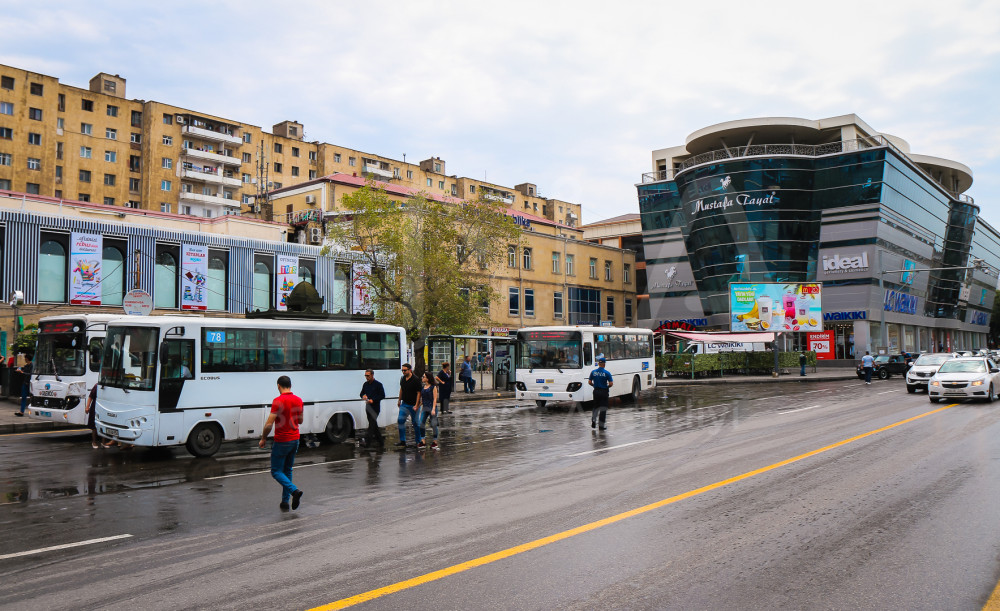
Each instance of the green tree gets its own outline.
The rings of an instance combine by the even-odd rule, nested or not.
[[[489,278],[503,262],[508,244],[519,242],[521,232],[502,204],[483,198],[462,202],[440,202],[421,194],[400,202],[394,201],[378,184],[370,183],[341,200],[342,222],[332,224],[329,235],[333,247],[360,253],[371,270],[369,277],[370,292],[377,321],[404,327],[414,346],[416,370],[423,369],[423,348],[428,335],[468,333],[488,322],[488,314],[479,306],[497,297]]]
[[[26,325],[25,329],[19,332],[17,338],[12,347],[14,354],[22,353],[26,355],[29,359],[33,358],[36,347],[38,331],[38,324]]]

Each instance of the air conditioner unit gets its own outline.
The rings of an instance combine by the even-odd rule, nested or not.
[[[181,125],[185,124],[185,119],[183,115],[176,115],[176,122]]]
[[[316,200],[316,199],[315,195],[306,195],[305,200],[307,204],[315,204]]]
[[[323,241],[323,237],[321,228],[314,227],[309,229],[310,243],[315,244],[321,244]]]

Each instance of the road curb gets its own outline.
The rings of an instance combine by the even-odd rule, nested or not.
[[[671,386],[743,384],[801,383],[808,383],[832,381],[858,380],[856,373],[831,376],[804,376],[792,375],[775,378],[761,377],[704,378],[700,379],[686,379],[678,378],[658,379],[656,386]]]
[[[79,425],[75,425],[52,422],[31,421],[15,423],[0,424],[0,434],[11,434],[40,432],[55,431],[64,429],[68,430],[86,428]]]

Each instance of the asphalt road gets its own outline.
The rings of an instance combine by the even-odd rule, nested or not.
[[[442,450],[367,452],[345,445],[300,450],[294,479],[306,493],[299,511],[279,512],[279,486],[269,477],[267,455],[249,443],[227,444],[215,459],[194,460],[182,450],[91,450],[88,436],[63,433],[0,436],[0,607],[15,609],[178,609],[231,608],[306,609],[365,594],[359,608],[382,609],[682,609],[847,608],[981,609],[1000,578],[1000,404],[931,405],[923,394],[907,395],[900,379],[866,385],[851,381],[799,384],[678,387],[648,391],[638,405],[612,406],[606,433],[591,430],[588,415],[564,404],[543,409],[496,400],[461,405],[443,419]],[[42,549],[110,537],[120,538],[38,553]]]

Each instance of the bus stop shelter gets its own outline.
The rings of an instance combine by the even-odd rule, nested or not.
[[[477,389],[506,390],[513,388],[514,382],[514,351],[515,337],[488,335],[431,335],[426,340],[428,366],[435,370],[444,362],[452,363],[456,392],[459,388],[458,375],[465,357],[469,356]]]

